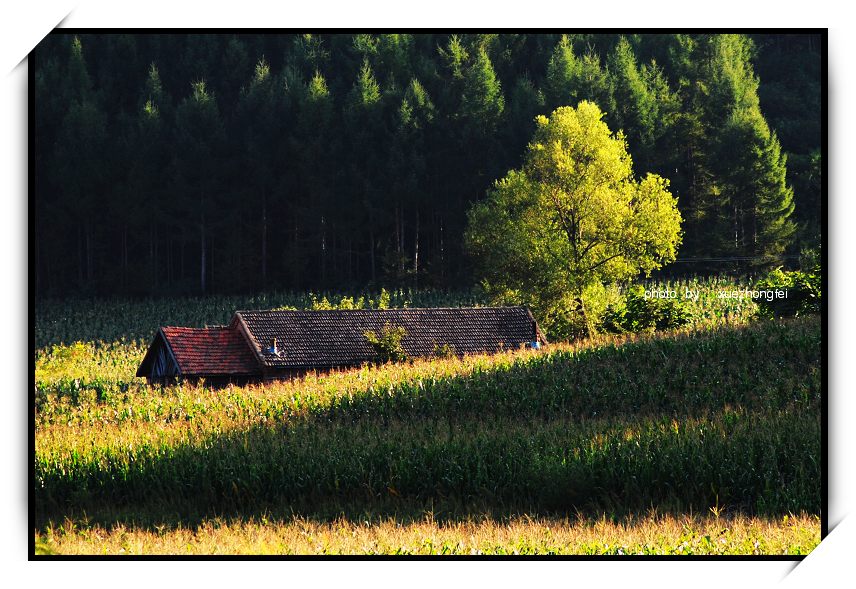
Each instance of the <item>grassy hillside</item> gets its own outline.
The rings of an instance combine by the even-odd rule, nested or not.
[[[393,521],[412,528],[429,513],[443,523],[440,528],[485,517],[506,527],[518,516],[566,521],[575,518],[623,521],[643,513],[712,513],[716,516],[757,518],[760,527],[798,514],[800,546],[815,537],[810,514],[821,513],[821,331],[819,317],[728,326],[648,336],[603,337],[583,343],[550,346],[546,351],[512,351],[494,356],[428,360],[356,370],[274,385],[212,391],[203,386],[150,389],[124,378],[134,363],[83,345],[41,355],[37,361],[35,492],[39,542],[64,537],[57,529],[87,529],[110,544],[116,521],[142,537],[165,526],[176,534],[202,530],[219,516],[228,518],[223,530],[252,529],[262,521],[278,521],[280,533],[302,517],[314,522]],[[70,385],[75,369],[90,376],[112,371],[120,376],[101,389]],[[795,549],[786,542],[766,549],[779,552]],[[666,539],[657,550],[669,551]]]

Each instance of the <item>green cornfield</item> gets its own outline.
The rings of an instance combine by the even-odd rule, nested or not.
[[[423,360],[316,375],[271,385],[211,389],[203,384],[152,388],[132,376],[158,324],[202,325],[226,322],[235,309],[285,306],[311,307],[321,296],[300,299],[216,297],[192,300],[39,303],[36,316],[34,492],[38,539],[62,521],[149,526],[205,521],[213,517],[263,518],[275,514],[314,518],[396,518],[410,521],[429,511],[453,519],[482,514],[541,517],[629,517],[641,513],[707,513],[778,519],[789,514],[821,514],[821,320],[816,316],[774,321],[748,321],[751,309],[717,307],[716,298],[700,299],[703,319],[677,331],[643,335],[597,336],[585,341],[551,344],[543,350],[512,350],[500,354]],[[478,304],[478,295],[391,293],[389,305]],[[375,304],[376,297],[366,296],[363,304]]]

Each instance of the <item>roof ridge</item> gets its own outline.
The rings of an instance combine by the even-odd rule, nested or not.
[[[223,329],[227,329],[230,327],[227,325],[211,325],[203,327],[181,326],[168,326],[160,326],[161,329],[172,329],[195,330]]]
[[[486,310],[509,309],[528,309],[528,307],[521,305],[512,305],[508,306],[472,306],[450,307],[398,307],[383,309],[362,308],[358,309],[250,309],[236,310],[235,313],[256,313],[263,312],[292,313],[311,312],[315,313],[326,312],[372,312],[395,311],[426,310]]]

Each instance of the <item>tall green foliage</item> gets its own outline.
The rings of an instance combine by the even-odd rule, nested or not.
[[[379,236],[375,234],[374,228],[387,222],[389,194],[380,189],[384,175],[385,158],[380,146],[383,142],[385,126],[380,88],[374,77],[370,64],[364,61],[349,95],[347,109],[345,113],[346,120],[349,125],[352,142],[349,147],[355,155],[352,159],[351,180],[354,184],[353,195],[358,198],[361,205],[361,217],[366,220],[370,228],[368,243],[371,280],[375,281],[379,270]]]
[[[183,100],[176,113],[176,176],[179,182],[178,189],[191,197],[185,201],[188,216],[196,221],[199,233],[199,290],[206,293],[209,267],[207,259],[212,238],[209,234],[212,225],[216,226],[212,219],[217,209],[222,165],[225,132],[216,101],[203,80],[192,83],[192,94]]]
[[[574,53],[572,40],[564,34],[555,47],[548,61],[544,86],[547,106],[551,109],[561,106],[573,106],[583,99],[594,102],[607,111],[611,110],[608,77],[602,69],[598,55],[590,51],[580,58]]]
[[[286,154],[279,143],[284,111],[279,87],[271,72],[269,64],[263,57],[256,65],[253,77],[248,85],[242,89],[236,117],[243,132],[242,145],[244,158],[242,166],[246,173],[252,176],[251,190],[245,194],[246,201],[255,204],[259,230],[258,268],[260,276],[259,284],[263,289],[268,285],[269,247],[272,229],[270,219],[271,200],[275,200],[277,187],[277,166]],[[281,234],[276,232],[274,240]]]
[[[464,79],[463,95],[461,101],[462,116],[471,120],[473,125],[478,125],[485,132],[489,132],[495,129],[503,115],[505,103],[500,83],[496,76],[491,62],[485,50],[481,49],[477,54],[473,62],[466,71]]]
[[[407,87],[401,99],[395,122],[395,131],[390,149],[389,170],[393,192],[398,197],[395,206],[395,244],[386,271],[397,281],[409,281],[418,287],[419,263],[420,223],[425,201],[423,187],[428,186],[433,182],[427,172],[426,145],[429,131],[434,123],[435,108],[423,85],[415,77]],[[404,230],[408,225],[413,227],[413,236],[408,236]]]
[[[771,132],[761,112],[757,91],[759,83],[750,63],[752,43],[747,37],[736,35],[710,36],[706,47],[709,58],[707,76],[709,80],[707,114],[716,142],[715,160],[711,165],[719,177],[721,188],[716,205],[723,251],[741,257],[750,257],[751,265],[760,266],[774,263],[790,243],[796,227],[789,219],[794,210],[792,189],[786,184],[786,157],[782,154],[778,139]]]
[[[461,251],[467,208],[484,198],[494,179],[519,165],[537,116],[587,100],[599,106],[610,129],[623,131],[637,166],[669,178],[684,220],[683,263],[667,271],[697,273],[747,268],[722,259],[750,257],[761,267],[820,244],[822,147],[820,141],[821,40],[817,35],[617,35],[489,34],[111,35],[58,33],[48,37],[35,51],[36,124],[35,243],[33,262],[39,294],[78,292],[144,294],[200,291],[202,250],[206,250],[206,290],[229,291],[411,285],[453,288],[473,282],[472,267]],[[204,80],[214,129],[207,137],[191,131],[192,84]],[[208,229],[203,249],[199,212],[204,209]],[[203,143],[212,155],[200,159]],[[207,205],[199,206],[204,185]]]
[[[680,239],[680,216],[666,179],[650,174],[640,181],[634,179],[631,160],[623,135],[613,135],[602,120],[603,114],[596,105],[583,101],[576,109],[562,106],[549,116],[537,118],[537,129],[520,170],[512,170],[496,184],[488,199],[474,206],[469,214],[468,243],[476,258],[487,289],[503,300],[531,305],[552,336],[565,337],[589,331],[595,317],[586,314],[586,305],[602,285],[649,273],[674,259]]]
[[[157,286],[160,273],[157,267],[156,245],[158,232],[166,228],[173,229],[173,225],[169,221],[175,211],[174,199],[170,199],[169,180],[164,171],[169,169],[172,153],[169,147],[169,116],[172,110],[169,98],[164,91],[156,64],[151,63],[136,113],[136,128],[131,139],[131,147],[134,157],[128,172],[127,183],[130,188],[130,199],[127,205],[131,222],[139,232],[147,236],[147,258],[145,266],[146,271],[134,277]]]
[[[624,130],[631,150],[637,159],[644,153],[646,162],[650,159],[650,152],[653,146],[658,124],[658,98],[648,86],[646,79],[638,65],[632,48],[626,37],[622,37],[608,57],[607,62],[613,89],[613,105],[612,120],[616,121],[617,127]]]
[[[54,149],[54,164],[61,179],[62,190],[67,194],[62,212],[73,219],[77,235],[78,286],[85,287],[91,283],[96,273],[97,228],[95,222],[96,215],[106,205],[105,194],[108,183],[107,168],[103,161],[108,136],[107,119],[94,90],[83,53],[83,45],[79,37],[73,37],[68,58],[65,97],[62,122]]]
[[[779,142],[757,110],[733,112],[720,136],[720,154],[728,166],[720,172],[724,182],[720,212],[724,235],[727,226],[728,242],[724,249],[740,256],[751,257],[753,265],[760,266],[775,263],[788,245],[796,227],[789,218],[794,211],[793,191],[786,183],[786,156],[781,153]]]

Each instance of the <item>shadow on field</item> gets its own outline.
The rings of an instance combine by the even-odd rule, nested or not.
[[[659,513],[703,512],[714,506],[745,514],[820,513],[820,336],[818,323],[803,321],[726,331],[543,356],[500,369],[439,380],[402,383],[384,391],[368,390],[285,420],[172,445],[135,448],[133,455],[108,455],[62,468],[45,464],[37,474],[36,522],[39,527],[76,514],[97,523],[130,522],[142,527],[193,526],[212,516],[247,519],[303,517],[314,521],[394,519],[402,523],[422,522],[429,511],[437,521],[459,521],[512,515],[622,517],[656,508]]]

